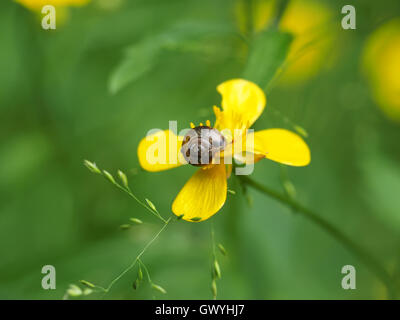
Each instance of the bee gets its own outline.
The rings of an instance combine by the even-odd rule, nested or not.
[[[223,135],[216,129],[209,126],[200,125],[189,130],[185,136],[182,143],[181,152],[188,163],[194,166],[198,166],[199,167],[211,164],[215,154],[223,150],[226,145],[226,141]]]

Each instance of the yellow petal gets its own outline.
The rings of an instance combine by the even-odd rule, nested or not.
[[[200,169],[188,180],[175,199],[172,206],[172,211],[178,216],[185,215],[181,218],[188,221],[202,221],[207,219],[219,211],[226,201],[227,189],[227,182],[225,165],[219,164],[207,169]]]
[[[258,118],[264,110],[266,103],[266,98],[264,92],[255,83],[242,79],[234,79],[222,83],[217,88],[218,92],[222,95],[222,111],[215,107],[214,109],[217,118],[215,126],[221,130],[226,129],[241,129],[250,127]]]
[[[250,133],[249,132],[248,139],[254,138],[254,150],[246,150],[249,152],[253,152],[257,155],[261,155],[271,160],[288,165],[297,166],[304,166],[309,164],[311,159],[309,147],[300,136],[290,131],[283,129],[269,129]]]
[[[140,165],[144,170],[152,172],[162,171],[176,167],[187,163],[180,151],[182,145],[183,137],[178,136],[169,130],[160,130],[142,139],[138,147],[138,157]]]

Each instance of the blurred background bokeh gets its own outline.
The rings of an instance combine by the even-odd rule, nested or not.
[[[215,86],[228,79],[241,76],[246,62],[247,49],[246,34],[261,32],[272,25],[295,36],[282,72],[267,90],[267,109],[255,125],[255,129],[281,127],[292,130],[305,128],[312,155],[312,163],[306,168],[286,168],[267,160],[257,163],[252,178],[281,192],[287,175],[296,190],[296,199],[319,214],[375,256],[397,282],[400,278],[400,1],[353,1],[357,15],[357,30],[343,30],[341,8],[350,1],[293,0],[274,22],[281,1],[254,0],[249,8],[247,1],[211,0],[110,0],[70,1],[73,5],[60,7],[56,30],[42,30],[41,15],[29,0],[16,2],[8,0],[0,2],[0,299],[61,299],[69,285],[82,278],[104,287],[127,266],[160,227],[159,221],[104,179],[89,172],[83,165],[84,158],[96,162],[98,166],[113,173],[120,169],[126,172],[133,192],[141,198],[149,198],[164,216],[170,216],[172,200],[195,169],[188,166],[158,173],[148,173],[140,170],[136,152],[138,143],[151,128],[168,128],[168,120],[177,120],[180,128],[186,128],[190,121],[214,120],[211,107],[221,102]],[[155,293],[157,299],[211,299],[210,284],[211,244],[210,223],[214,223],[216,240],[224,245],[229,256],[219,258],[223,277],[218,282],[218,299],[387,299],[385,287],[366,265],[323,230],[299,214],[250,188],[244,196],[236,179],[229,179],[229,188],[235,191],[221,211],[208,221],[200,223],[179,222],[170,225],[143,257],[154,282],[168,290],[166,295]],[[133,291],[136,269],[119,280],[106,297],[112,299],[149,299],[154,295],[147,283]],[[357,269],[357,290],[343,290],[341,268],[349,263]],[[43,290],[41,268],[48,264],[56,266],[57,290]],[[164,33],[180,23],[186,24],[186,33],[175,39]],[[125,231],[118,228],[132,217],[141,218],[145,224]],[[101,298],[98,293],[86,298]],[[164,41],[161,50],[157,41]]]

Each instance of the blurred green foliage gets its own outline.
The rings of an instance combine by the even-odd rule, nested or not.
[[[149,198],[164,216],[170,216],[172,200],[195,169],[188,166],[160,173],[146,173],[139,168],[136,152],[138,142],[151,128],[167,128],[169,120],[177,120],[182,129],[192,121],[213,120],[211,106],[220,102],[215,86],[228,79],[242,76],[245,66],[247,46],[235,33],[234,1],[129,0],[108,11],[94,2],[89,6],[71,9],[66,21],[52,32],[41,30],[38,16],[9,0],[0,3],[0,221],[0,299],[61,299],[69,285],[81,279],[105,286],[125,268],[159,229],[160,223],[134,201],[83,166],[83,160],[88,159],[114,174],[120,169],[127,173],[131,188],[141,199]],[[400,3],[394,0],[372,1],[357,2],[357,31],[345,31],[340,28],[340,15],[336,24],[340,51],[335,66],[307,83],[291,88],[274,87],[269,93],[266,111],[254,128],[284,127],[293,130],[293,122],[306,129],[313,159],[310,166],[303,168],[287,168],[288,177],[295,187],[297,199],[317,212],[378,258],[396,281],[400,279],[400,204],[398,199],[400,172],[400,128],[386,119],[373,103],[367,86],[359,71],[360,53],[366,38],[379,24],[400,13]],[[222,243],[229,255],[219,258],[222,276],[218,283],[218,297],[230,299],[331,299],[386,299],[384,287],[365,265],[322,230],[288,208],[250,189],[244,197],[236,179],[231,177],[228,187],[237,193],[228,195],[228,201],[222,210],[209,221],[200,223],[175,222],[166,230],[142,258],[155,282],[167,290],[167,294],[154,293],[148,285],[132,290],[138,269],[132,270],[117,283],[106,297],[112,299],[147,299],[153,296],[171,299],[211,298],[212,245],[210,231],[213,221],[217,243]],[[283,190],[280,165],[265,160],[256,165],[252,178],[278,190]],[[357,268],[357,290],[342,290],[340,269],[348,263]],[[47,264],[55,265],[57,273],[57,290],[41,289],[41,267]],[[133,217],[141,219],[144,223],[123,232],[119,227]],[[337,14],[346,1],[327,2]],[[268,62],[261,59],[259,71],[269,70]],[[257,70],[257,55],[253,54],[252,68]],[[178,25],[185,26],[183,34],[176,31]],[[139,61],[139,69],[132,63],[132,59]],[[249,207],[246,197],[254,199]]]

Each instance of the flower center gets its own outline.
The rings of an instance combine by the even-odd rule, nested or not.
[[[190,164],[196,166],[204,166],[212,163],[212,160],[216,154],[220,152],[224,149],[226,145],[226,141],[224,137],[217,129],[207,126],[199,126],[189,130],[185,136],[183,140],[181,151],[186,161]]]

